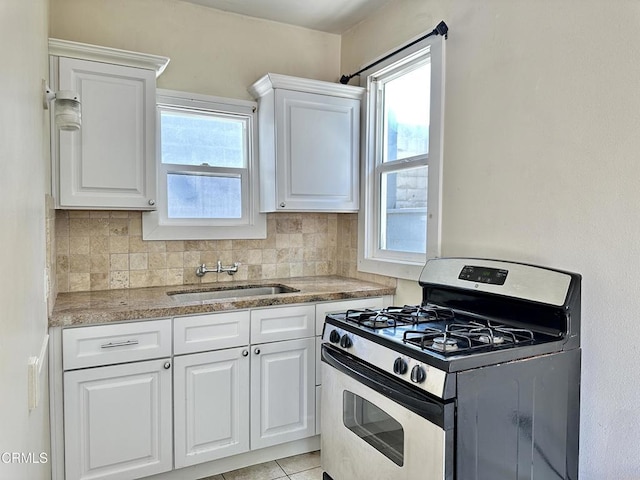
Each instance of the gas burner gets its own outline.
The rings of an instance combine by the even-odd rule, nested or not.
[[[493,330],[495,336],[501,335],[507,340],[517,343],[527,341],[534,341],[534,333],[530,330],[526,329],[509,327],[502,325],[492,325],[491,322],[488,322],[489,327]]]
[[[476,322],[471,322],[471,325],[467,328],[465,333],[471,338],[478,341],[480,344],[491,345],[501,345],[507,340],[503,334],[497,329],[481,325],[475,328]]]
[[[504,337],[501,335],[497,335],[495,331],[487,326],[474,321],[464,324],[458,323],[454,323],[447,325],[446,330],[449,334],[459,335],[472,341],[474,340],[484,345],[497,345],[504,342]]]
[[[434,338],[432,344],[432,348],[435,350],[446,352],[454,351],[458,349],[458,344],[456,340],[443,336]]]
[[[361,321],[361,325],[370,328],[376,329],[390,327],[388,326],[393,325],[394,321],[384,316],[376,315],[377,316]]]
[[[488,333],[484,334],[480,334],[477,338],[478,341],[485,344],[489,344],[498,345],[504,343],[505,339],[504,337],[505,336]]]
[[[348,310],[345,315],[345,320],[367,328],[373,328],[375,329],[388,327],[390,323],[393,323],[388,317],[381,315],[380,311],[365,309],[358,309],[354,310]]]
[[[454,311],[448,308],[441,307],[431,304],[427,304],[416,307],[416,314],[419,316],[424,316],[436,321],[443,320],[450,321],[454,320],[455,316]]]

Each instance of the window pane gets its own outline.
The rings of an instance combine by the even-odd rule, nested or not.
[[[381,179],[381,188],[380,249],[404,252],[426,253],[427,185],[428,167],[422,167],[395,172],[383,173]]]
[[[404,432],[401,424],[378,407],[361,397],[348,391],[343,392],[343,422],[346,427],[396,464],[400,466],[404,465]]]
[[[210,114],[205,114],[176,110],[161,110],[161,154],[162,164],[200,165],[205,164],[216,167],[227,167],[244,168],[246,164],[246,142],[245,121],[241,119]]]
[[[167,174],[168,218],[242,218],[241,176],[233,177],[210,176],[177,174]]]
[[[427,63],[406,74],[384,83],[384,151],[383,162],[396,160],[413,156],[428,154],[430,113],[430,80],[431,64]]]

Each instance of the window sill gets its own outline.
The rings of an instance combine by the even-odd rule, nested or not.
[[[401,263],[397,261],[373,259],[358,258],[357,267],[358,271],[368,273],[372,273],[385,276],[415,281],[418,281],[419,277],[426,262],[418,263]]]
[[[250,225],[232,226],[187,226],[165,225],[160,224],[158,212],[145,212],[142,216],[142,234],[143,240],[218,240],[241,239],[263,239],[267,237],[267,223],[265,214],[257,214],[255,218],[255,223]]]

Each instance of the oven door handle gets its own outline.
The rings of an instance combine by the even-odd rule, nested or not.
[[[417,391],[403,384],[392,377],[379,372],[359,361],[323,345],[321,353],[322,361],[359,382],[444,429],[452,428],[453,418],[453,405],[444,403],[432,398],[425,392]]]

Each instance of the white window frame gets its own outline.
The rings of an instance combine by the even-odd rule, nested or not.
[[[157,171],[157,210],[143,213],[142,222],[143,240],[253,239],[266,238],[266,215],[259,212],[259,181],[257,160],[256,115],[257,104],[254,102],[168,90],[157,89],[157,125],[156,129],[157,155],[156,165]],[[209,112],[221,117],[239,118],[244,120],[247,130],[247,164],[245,168],[226,168],[220,167],[162,164],[160,112],[170,110],[205,113]],[[169,218],[167,214],[167,178],[169,173],[214,173],[218,176],[240,176],[242,195],[242,217],[238,219],[203,219]]]
[[[363,145],[362,205],[358,217],[359,232],[358,239],[358,271],[417,281],[427,259],[441,256],[441,208],[443,141],[445,58],[445,42],[443,36],[431,36],[394,55],[378,65],[366,76],[361,77],[361,86],[366,87],[367,99],[364,103],[363,117],[366,123]],[[377,79],[396,69],[399,64],[409,66],[424,60],[425,55],[430,56],[431,70],[431,93],[429,141],[429,154],[404,160],[382,163],[382,153],[379,147],[382,143],[378,141],[383,132],[382,126],[376,121],[379,105]],[[379,248],[381,235],[380,184],[383,172],[428,165],[427,218],[427,243],[426,254],[385,250]]]

